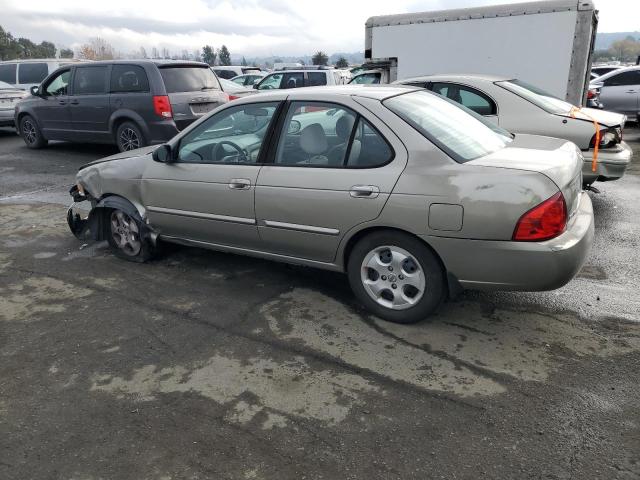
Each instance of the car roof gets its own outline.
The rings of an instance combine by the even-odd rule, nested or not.
[[[491,82],[513,80],[513,77],[483,74],[436,74],[430,75],[418,76],[399,80],[398,83],[402,82],[417,81],[449,80],[457,80],[461,81],[468,80],[477,80]]]
[[[636,66],[625,67],[616,69],[603,75],[598,77],[598,78],[593,80],[594,83],[597,83],[603,80],[605,80],[613,76],[629,71],[635,71],[640,70],[640,65],[634,65]]]
[[[280,101],[286,99],[293,101],[300,100],[312,101],[319,98],[325,100],[328,94],[338,97],[344,97],[355,96],[374,99],[381,101],[394,96],[413,91],[424,91],[420,88],[403,85],[338,85],[336,86],[325,86],[307,87],[291,89],[281,89],[261,92],[257,95],[245,98],[253,102],[258,101]]]
[[[92,62],[89,60],[69,58],[47,58],[35,59],[29,58],[31,59],[17,59],[1,61],[0,60],[0,64],[11,63],[33,63],[50,62],[69,63],[73,63]]]
[[[105,65],[116,64],[133,65],[152,64],[160,67],[167,66],[185,66],[210,67],[206,63],[202,62],[183,60],[155,59],[118,59],[116,60],[109,60],[93,61],[89,63],[92,65]]]

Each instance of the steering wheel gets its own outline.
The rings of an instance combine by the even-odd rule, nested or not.
[[[237,151],[237,163],[248,163],[249,161],[248,152],[244,149],[235,143],[231,141],[224,140],[217,143],[213,149],[212,154],[212,158],[217,161],[219,152],[223,145],[227,145]],[[236,163],[234,162],[228,162],[231,163]]]

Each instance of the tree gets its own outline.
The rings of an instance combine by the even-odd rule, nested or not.
[[[242,57],[241,66],[248,66],[248,64],[245,57],[244,56]]]
[[[199,50],[194,50],[193,53],[193,59],[196,61],[202,61],[202,59],[201,54]]]
[[[336,68],[348,68],[349,66],[348,62],[345,57],[341,56],[336,62],[335,64]]]
[[[304,66],[305,65],[305,61],[303,59],[299,59],[298,62],[299,63]]]
[[[209,65],[212,66],[215,64],[216,59],[217,55],[214,50],[210,45],[205,45],[202,50],[202,60]]]
[[[79,57],[88,60],[109,60],[114,58],[115,54],[112,46],[102,38],[97,37],[90,40],[90,42],[81,46],[79,50]]]
[[[149,57],[147,57],[147,53],[145,48],[141,46],[139,54],[140,54],[140,58],[141,58],[145,59]]]
[[[326,66],[328,63],[329,58],[327,54],[321,51],[317,51],[312,57],[312,61],[313,65]]]
[[[622,62],[635,61],[640,54],[640,41],[637,41],[633,36],[628,36],[623,40],[618,40],[612,44],[609,50],[611,56]]]
[[[152,47],[152,57],[153,59],[157,59],[159,55],[157,47],[153,46],[155,47]]]
[[[72,58],[74,57],[74,53],[72,49],[66,48],[61,48],[59,51],[60,58]]]
[[[231,63],[230,52],[229,51],[225,45],[222,45],[222,46],[218,52],[219,64],[223,66],[227,66],[232,64]]]
[[[88,44],[84,44],[79,47],[78,54],[78,58],[88,60],[96,60],[96,53],[94,49]]]

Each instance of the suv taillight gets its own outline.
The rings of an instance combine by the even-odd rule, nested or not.
[[[567,216],[567,210],[564,196],[559,192],[527,212],[520,218],[516,226],[513,236],[513,241],[541,241],[548,240],[557,236],[564,232],[566,228]]]
[[[172,111],[170,101],[168,96],[153,96],[153,100],[154,110],[156,114],[164,118],[172,118]]]

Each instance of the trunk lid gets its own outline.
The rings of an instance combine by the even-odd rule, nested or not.
[[[177,126],[181,130],[196,120],[228,101],[228,95],[223,92],[216,76],[208,66],[195,64],[177,64],[173,63],[159,68],[171,106],[174,120]]]
[[[505,168],[540,173],[546,176],[555,183],[564,196],[569,217],[573,215],[577,209],[579,196],[582,189],[582,167],[584,160],[580,151],[573,143],[560,139],[531,135],[518,134],[510,144],[505,148],[486,156],[468,162],[466,164],[499,168]]]
[[[575,118],[591,122],[595,121],[602,126],[609,127],[614,127],[619,126],[623,128],[626,119],[625,115],[620,114],[604,110],[588,108],[575,109],[573,116],[569,113],[560,115],[560,116],[570,118]]]

